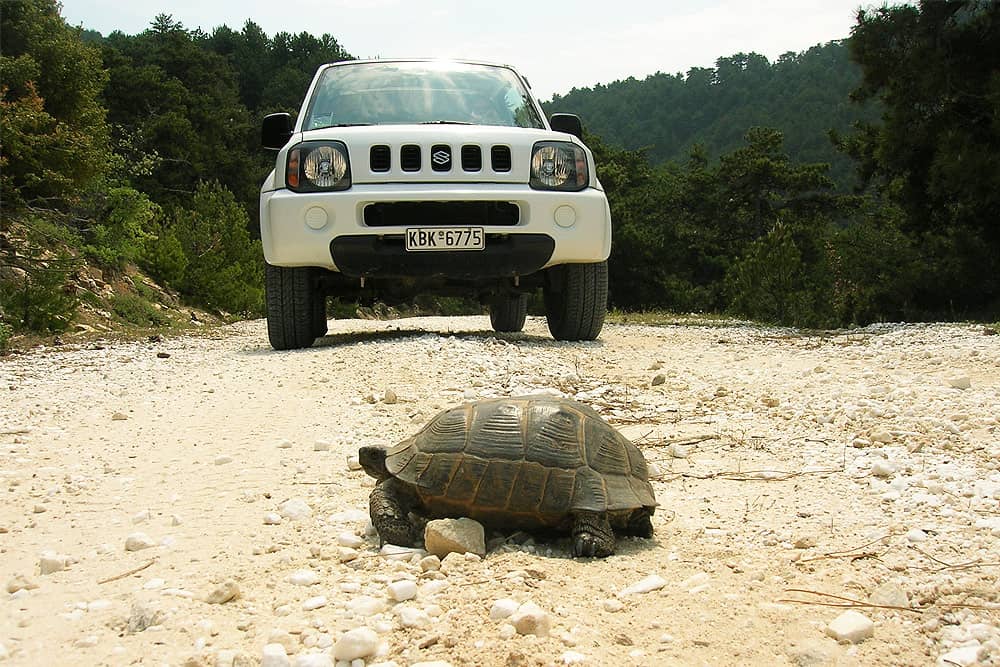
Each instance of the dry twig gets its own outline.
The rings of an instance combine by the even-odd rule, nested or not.
[[[158,559],[154,558],[144,564],[128,571],[112,577],[101,580],[97,582],[100,585],[108,583],[125,578],[144,570],[151,566]]]

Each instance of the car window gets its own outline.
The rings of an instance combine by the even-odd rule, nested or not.
[[[505,67],[459,63],[417,62],[343,64],[327,67],[322,73],[309,104],[303,126],[305,130],[342,125],[434,123],[459,123],[536,128],[544,127],[527,92],[516,75]]]

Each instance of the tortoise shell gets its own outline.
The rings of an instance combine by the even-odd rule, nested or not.
[[[436,516],[471,517],[486,523],[499,522],[524,528],[568,528],[573,512],[583,511],[607,513],[613,527],[622,527],[635,509],[656,507],[645,459],[638,449],[591,408],[575,401],[547,396],[529,396],[480,401],[445,410],[430,421],[420,432],[390,449],[385,458],[389,473],[412,488],[428,512]]]

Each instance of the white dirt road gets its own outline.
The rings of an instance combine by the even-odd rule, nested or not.
[[[1000,665],[1000,338],[977,325],[884,325],[826,337],[746,326],[608,326],[597,343],[554,343],[541,320],[531,317],[523,335],[494,336],[485,317],[331,321],[331,334],[306,351],[272,352],[260,320],[158,342],[67,345],[0,359],[0,663],[16,665],[335,665],[453,665]],[[485,559],[449,555],[439,568],[421,554],[383,555],[366,516],[372,480],[348,463],[361,444],[390,445],[412,434],[439,410],[466,400],[543,391],[559,393],[590,404],[640,446],[655,471],[654,540],[622,539],[615,555],[603,560],[573,560],[566,539],[492,539]],[[541,608],[538,633],[522,635],[498,615],[527,600]],[[844,607],[864,617],[843,631],[858,642],[832,639]],[[646,592],[625,591],[641,581]]]

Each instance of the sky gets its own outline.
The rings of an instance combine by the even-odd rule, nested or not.
[[[277,32],[331,34],[349,54],[362,58],[417,57],[454,57],[510,64],[529,80],[536,95],[543,100],[581,88],[633,77],[640,79],[657,72],[684,73],[693,67],[712,67],[717,58],[743,52],[758,52],[773,61],[783,53],[804,51],[811,46],[848,37],[858,6],[871,6],[870,0],[619,0],[506,1],[489,3],[474,0],[207,0],[63,0],[62,16],[70,24],[108,34],[116,30],[132,35],[146,30],[157,13],[170,14],[188,29],[201,28],[206,33],[223,24],[237,31],[250,19],[272,37]]]

